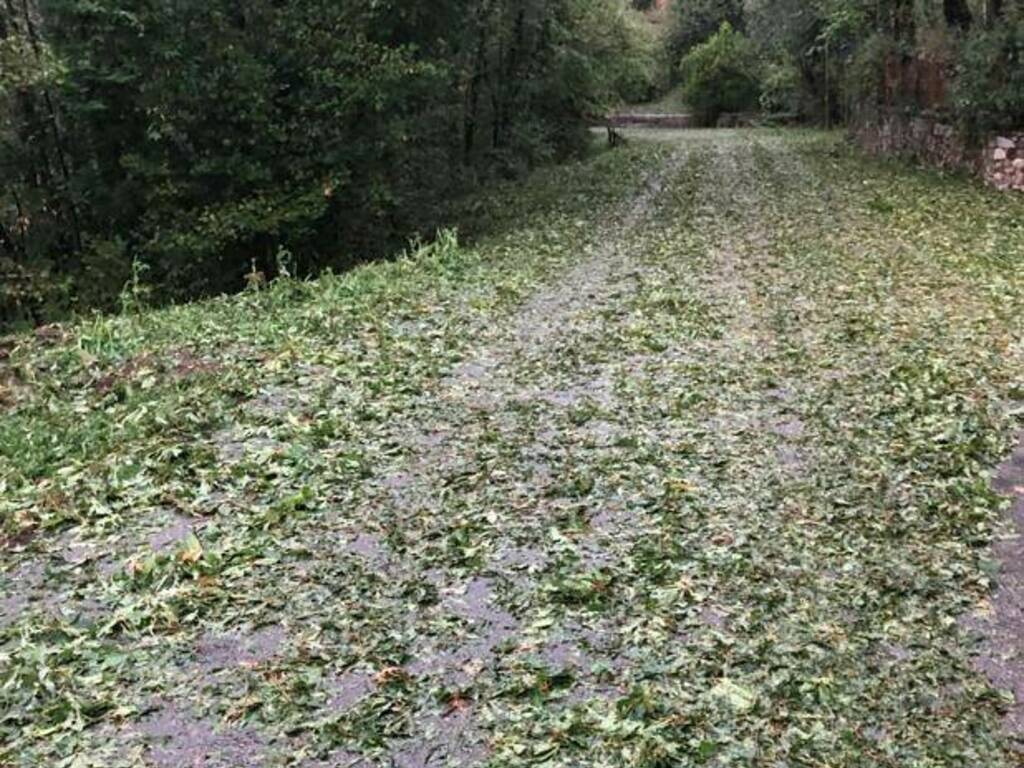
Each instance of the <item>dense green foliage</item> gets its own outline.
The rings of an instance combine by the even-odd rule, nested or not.
[[[723,21],[744,32],[755,44],[747,70],[758,73],[762,105],[767,111],[791,112],[819,122],[845,121],[856,115],[869,115],[880,109],[940,111],[973,132],[1024,125],[1024,4],[1019,0],[751,0],[742,3],[725,0],[697,0],[676,5],[671,44],[679,59],[711,35]]]
[[[586,144],[586,120],[623,96],[643,98],[656,74],[653,43],[624,0],[353,1],[187,0],[171,3],[112,0],[7,1],[0,8],[0,163],[6,180],[0,193],[0,274],[4,275],[0,321],[44,321],[73,309],[114,308],[122,286],[140,274],[156,301],[187,298],[241,288],[245,275],[287,270],[304,274],[386,252],[415,233],[430,233],[442,220],[447,202],[492,177],[516,175],[532,165],[577,154]]]
[[[757,104],[759,93],[759,84],[753,69],[755,58],[752,44],[747,38],[733,29],[726,20],[717,33],[704,42],[691,49],[682,60],[683,97],[692,109],[698,120],[704,124],[712,124],[723,112],[747,112]]]
[[[957,77],[955,83],[953,106],[957,113],[969,119],[976,129],[1024,126],[1024,7],[1019,7],[1012,13],[1008,13],[1002,23],[970,33],[963,42],[957,61]]]

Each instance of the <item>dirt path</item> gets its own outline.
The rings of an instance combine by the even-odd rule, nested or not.
[[[1010,456],[1024,365],[1024,269],[1004,256],[1024,244],[1020,204],[959,183],[864,162],[819,133],[693,132],[632,133],[630,149],[564,172],[558,197],[518,229],[473,248],[380,267],[314,287],[169,315],[129,339],[147,349],[163,336],[218,338],[226,352],[197,378],[142,386],[143,375],[107,393],[68,377],[23,418],[21,463],[11,462],[11,516],[44,521],[5,554],[0,609],[0,727],[9,744],[0,765],[328,767],[774,765],[811,766],[1013,766],[1021,718],[1000,687],[1021,695],[1017,539],[1006,538],[1004,493],[1017,494],[1020,477],[1012,460],[993,487],[994,468]],[[54,431],[62,402],[77,403],[76,441],[93,446],[90,458],[20,485],[14,478],[58,463],[26,436],[44,422]],[[112,423],[123,432],[112,448],[101,441]],[[127,432],[156,413],[150,431]]]

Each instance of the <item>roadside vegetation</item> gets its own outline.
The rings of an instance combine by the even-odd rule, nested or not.
[[[925,0],[702,0],[673,3],[668,43],[672,58],[681,68],[675,75],[686,84],[698,118],[712,126],[721,112],[764,113],[826,125],[850,125],[878,107],[939,113],[975,136],[997,129],[1014,129],[1024,125],[1024,78],[1019,52],[1024,35],[1024,8],[1018,0]],[[893,72],[902,72],[903,81],[895,82]]]
[[[660,42],[642,15],[619,0],[388,2],[291,2],[208,0],[138,5],[116,0],[31,0],[0,4],[0,309],[0,325],[37,325],[96,310],[117,311],[122,286],[138,277],[154,305],[241,290],[250,274],[311,276],[396,252],[413,236],[430,236],[453,218],[449,205],[499,180],[520,177],[533,167],[578,156],[588,146],[588,121],[624,100],[641,101],[653,95],[664,72]]]

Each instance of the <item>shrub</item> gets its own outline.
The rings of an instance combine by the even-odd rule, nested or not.
[[[703,43],[693,48],[683,59],[680,66],[684,99],[691,107],[698,122],[705,125],[713,124],[722,113],[750,111],[756,107],[761,90],[756,71],[756,55],[753,44],[743,35],[735,30],[729,22],[724,22],[717,33]]]
[[[759,102],[761,108],[768,113],[786,113],[795,114],[800,112],[803,96],[802,84],[799,70],[793,62],[787,59],[781,59],[769,63],[765,68],[761,83],[761,90]]]
[[[1000,24],[991,29],[985,29],[974,32],[965,40],[956,69],[956,77],[952,93],[953,107],[969,129],[978,134],[988,131],[1024,125],[1024,13],[1010,15]]]

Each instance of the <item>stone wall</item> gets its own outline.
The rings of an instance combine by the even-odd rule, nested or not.
[[[992,139],[989,143],[984,153],[983,172],[987,180],[999,189],[1024,191],[1024,133],[999,136]]]
[[[980,150],[954,125],[935,115],[911,115],[904,112],[890,111],[877,113],[870,118],[857,120],[852,134],[869,153],[880,155],[902,156],[942,168],[968,170],[981,176],[986,182],[999,189],[1024,191],[1024,133],[991,137]]]

